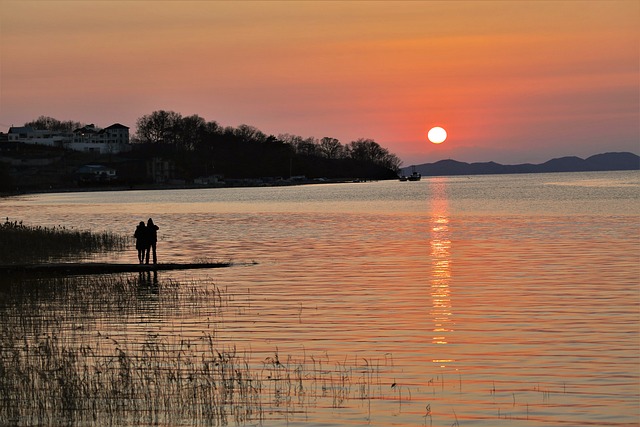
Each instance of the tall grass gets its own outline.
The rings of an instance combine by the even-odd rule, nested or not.
[[[234,312],[233,296],[214,285],[160,280],[149,271],[137,274],[60,277],[0,277],[0,372],[0,425],[217,425],[261,423],[267,419],[288,419],[293,414],[303,413],[320,400],[337,409],[348,399],[374,399],[376,388],[382,395],[378,365],[367,360],[363,366],[356,357],[354,365],[331,362],[328,357],[280,358],[276,348],[274,355],[262,359],[220,342],[208,326],[199,336],[172,331],[172,323],[184,318],[210,319],[215,328],[220,327],[223,318]],[[130,241],[115,234],[29,226],[7,220],[0,228],[0,260],[2,264],[52,261],[78,257],[96,252],[123,249]],[[136,328],[134,323],[149,318],[163,325],[153,333]]]
[[[65,259],[87,255],[92,253],[116,250],[123,250],[129,243],[129,238],[109,232],[96,233],[88,231],[74,230],[59,226],[55,227],[29,226],[17,221],[12,222],[7,218],[5,222],[0,225],[0,263],[5,264],[31,263]]]
[[[151,279],[146,275],[131,274],[85,277],[60,277],[22,282],[5,289],[10,298],[0,302],[0,404],[0,425],[184,425],[258,424],[268,419],[284,419],[304,412],[314,405],[340,407],[349,399],[370,400],[382,395],[379,364],[356,357],[352,363],[331,361],[328,356],[281,357],[277,350],[269,357],[258,357],[238,350],[227,341],[219,342],[216,331],[172,333],[170,328],[131,336],[113,328],[116,318],[123,325],[131,319],[141,319],[150,301],[154,307],[165,306],[152,314],[173,321],[181,316],[209,316],[219,318],[233,309],[233,295],[216,286]]]
[[[116,346],[105,352],[104,343],[86,344],[74,347],[55,334],[40,335],[33,343],[3,341],[3,356],[0,360],[0,391],[4,398],[0,404],[0,424],[41,425],[64,424],[84,424],[92,422],[122,424],[155,424],[172,425],[180,419],[199,421],[207,424],[224,423],[230,419],[241,421],[260,418],[261,408],[260,394],[261,384],[248,367],[248,363],[231,350],[221,352],[217,349],[211,336],[205,337],[208,344],[197,346],[192,342],[182,340],[178,346],[152,337],[135,349]]]
[[[135,348],[114,345],[109,353],[105,351],[108,339],[95,345],[86,344],[74,347],[55,334],[40,335],[34,342],[11,341],[6,335],[2,342],[3,355],[0,359],[0,392],[4,397],[0,403],[0,424],[5,425],[80,424],[94,423],[174,425],[183,423],[215,425],[233,423],[259,422],[268,414],[285,414],[304,411],[319,399],[327,399],[335,407],[341,407],[347,399],[373,399],[368,395],[358,395],[356,390],[371,386],[358,382],[376,374],[360,366],[348,368],[340,364],[330,368],[323,368],[292,359],[276,363],[277,356],[265,358],[263,369],[252,366],[249,355],[230,349],[220,349],[212,335],[205,335],[199,340],[181,340],[175,343],[149,336],[147,341]]]

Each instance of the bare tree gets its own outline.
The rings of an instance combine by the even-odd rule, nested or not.
[[[176,143],[176,131],[179,127],[179,123],[181,119],[181,114],[171,111],[160,110],[154,112],[149,115],[145,115],[137,120],[137,138],[140,142],[155,143]]]
[[[343,151],[344,153],[344,148],[338,139],[329,137],[323,137],[319,143],[319,150],[321,154],[325,157],[329,159],[336,159],[342,157]]]
[[[193,115],[186,117],[184,117],[177,121],[175,130],[176,136],[176,143],[179,148],[186,150],[193,150],[200,145],[205,135],[207,123],[203,118],[197,115]]]
[[[222,126],[221,126],[215,121],[210,121],[205,124],[205,132],[210,135],[217,134],[222,134],[224,130]]]
[[[300,136],[286,133],[282,134],[280,134],[276,137],[285,144],[288,144],[295,148],[300,142],[304,141],[304,138]]]
[[[71,121],[61,121],[51,117],[45,116],[41,116],[37,119],[24,124],[25,127],[31,127],[35,129],[42,130],[58,131],[62,132],[71,133],[75,129],[83,127],[84,125],[83,123]]]
[[[317,140],[312,137],[311,137],[298,141],[295,147],[296,153],[307,156],[317,156],[319,152],[319,145]]]
[[[347,150],[351,158],[356,160],[374,163],[396,171],[398,171],[402,163],[400,159],[396,155],[392,154],[386,149],[382,147],[372,139],[368,139],[360,138],[360,139],[353,141],[347,146]]]
[[[239,138],[242,142],[259,142],[261,143],[266,141],[267,135],[258,129],[256,127],[244,124],[241,124],[234,132],[235,136]]]

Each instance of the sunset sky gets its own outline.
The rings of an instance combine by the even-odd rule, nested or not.
[[[345,144],[357,138],[371,138],[400,157],[406,166],[451,158],[462,161],[539,162],[565,155],[587,156],[608,151],[640,152],[640,1],[518,1],[330,2],[98,1],[0,0],[0,132],[43,115],[105,126],[118,122],[130,127],[133,134],[137,118],[161,109],[197,115],[225,126],[252,125],[269,134],[289,133],[306,137],[335,137]],[[450,136],[442,145],[430,144],[425,137],[431,126],[443,126]]]

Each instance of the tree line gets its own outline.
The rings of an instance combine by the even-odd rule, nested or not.
[[[371,139],[361,138],[343,145],[337,138],[327,137],[320,138],[299,136],[286,133],[275,136],[266,134],[254,126],[242,124],[237,127],[224,127],[213,121],[207,121],[198,115],[184,116],[172,111],[159,110],[137,119],[136,143],[171,149],[188,157],[188,153],[204,154],[211,162],[212,171],[232,175],[242,169],[244,174],[263,176],[270,171],[279,172],[274,175],[287,176],[292,168],[296,175],[332,175],[354,176],[347,170],[361,171],[368,170],[377,174],[389,175],[390,170],[395,176],[401,165],[400,159]]]
[[[72,133],[76,129],[83,127],[84,123],[69,120],[67,121],[61,121],[51,117],[45,116],[40,116],[39,118],[32,121],[28,122],[23,125],[25,127],[31,127],[37,130],[48,130],[57,132]]]
[[[275,136],[266,134],[254,126],[242,124],[237,127],[222,126],[215,121],[208,121],[197,115],[184,116],[174,111],[158,110],[139,118],[136,123],[136,131],[131,140],[134,150],[128,155],[140,158],[157,157],[171,159],[176,164],[176,174],[187,180],[215,174],[231,178],[288,177],[292,175],[303,175],[309,178],[345,178],[352,177],[372,179],[395,178],[402,163],[400,159],[372,139],[360,138],[345,144],[333,137],[305,137],[285,133]],[[69,131],[84,124],[70,121],[63,122],[47,117],[42,117],[25,125],[38,129],[61,130]]]

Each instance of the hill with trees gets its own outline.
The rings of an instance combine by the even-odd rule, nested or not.
[[[207,121],[198,115],[184,116],[172,111],[159,110],[138,118],[130,152],[105,154],[72,152],[59,147],[1,144],[3,158],[10,163],[0,161],[1,192],[32,191],[44,189],[73,188],[81,184],[75,173],[81,166],[91,163],[103,165],[117,170],[118,182],[111,181],[107,184],[131,187],[144,186],[189,185],[205,177],[215,176],[228,183],[252,180],[273,183],[284,183],[292,177],[297,177],[297,182],[316,179],[335,180],[374,180],[396,178],[401,165],[400,159],[371,139],[361,138],[343,145],[338,139],[330,137],[316,138],[287,134],[267,135],[255,127],[244,124],[237,127],[224,127],[213,121]],[[43,116],[24,125],[36,129],[69,132],[84,126],[81,122],[63,121]],[[152,164],[160,164],[171,170],[160,182],[150,171]]]
[[[326,136],[320,139],[303,137],[289,134],[267,135],[255,127],[244,124],[237,127],[222,127],[216,121],[208,122],[196,115],[184,117],[175,112],[159,110],[138,119],[135,146],[136,151],[173,160],[184,178],[188,180],[200,176],[216,174],[231,178],[286,177],[303,175],[309,178],[351,178],[382,179],[395,177],[401,165],[400,159],[371,139],[361,138],[344,145],[337,139]]]

